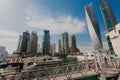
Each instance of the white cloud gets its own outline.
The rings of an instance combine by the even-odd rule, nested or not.
[[[37,10],[32,7],[31,10],[33,11],[29,11],[29,9],[27,13],[29,15],[26,17],[26,21],[25,24],[30,27],[36,29],[43,30],[41,31],[48,29],[46,30],[50,30],[50,33],[53,34],[59,34],[64,32],[75,33],[79,33],[84,32],[85,28],[85,21],[83,20],[81,20],[77,18],[73,17],[69,15],[62,15],[61,13],[61,16],[53,17],[49,11],[48,10],[46,15],[46,12],[41,12],[42,10]],[[37,11],[41,11],[39,12]]]
[[[0,46],[5,46],[7,51],[10,53],[12,53],[16,48],[18,40],[19,34],[17,32],[3,29],[0,29]]]
[[[81,52],[85,52],[85,53],[89,51],[92,51],[93,49],[93,47],[89,46],[85,46],[87,47],[81,47],[79,48]]]
[[[9,39],[11,38],[7,39],[6,38],[1,40],[0,41],[0,46],[5,46],[8,53],[12,54],[15,49],[16,51],[18,39],[17,38],[15,39]]]
[[[87,52],[93,50],[94,50],[93,47],[92,43],[90,42],[84,42],[84,45],[82,46],[78,45],[78,49],[79,48],[81,52]]]
[[[0,44],[7,43],[13,43],[18,41],[18,38],[17,40],[18,36],[17,38],[12,38],[8,37],[10,38],[5,37],[0,39]]]
[[[4,29],[0,29],[0,36],[9,37],[16,37],[20,35],[14,31],[12,31]]]
[[[13,53],[13,52],[17,47],[18,41],[18,37],[14,38],[10,38],[9,36],[9,38],[5,37],[4,38],[0,38],[0,46],[5,46],[7,51],[9,52],[7,53],[11,53],[9,54]]]
[[[94,50],[92,43],[86,42],[86,45],[84,46],[78,46],[78,48],[79,48],[81,52],[85,52]],[[108,50],[108,45],[106,41],[104,41],[102,42],[103,46],[103,49]]]
[[[44,32],[42,31],[46,29],[50,30],[50,33],[53,34],[60,34],[64,32],[75,33],[80,33],[84,32],[86,23],[85,24],[85,20],[79,19],[72,16],[68,14],[64,15],[64,13],[60,15],[55,17],[55,15],[51,14],[52,13],[41,4],[41,8],[40,6],[39,9],[35,7],[37,5],[32,5],[34,4],[30,1],[26,0],[0,0],[0,46],[6,46],[8,52],[12,53],[17,47],[19,36],[19,34],[14,30],[20,30],[17,32],[21,32],[21,33],[27,29],[30,30],[34,30],[38,32],[38,34],[42,34]],[[82,51],[93,50],[93,49],[90,44],[83,46],[80,47],[81,52]],[[103,45],[107,47],[107,43],[105,42],[103,42]],[[7,30],[2,28],[6,27],[5,28],[9,29]],[[25,26],[24,23],[24,19],[25,21]],[[10,29],[12,30],[9,30]]]
[[[1,20],[5,21],[4,20],[9,18],[7,17],[11,18],[10,17],[13,13],[14,12],[18,9],[15,8],[18,7],[18,3],[21,1],[15,0],[0,0],[0,18],[1,16],[0,20]],[[13,15],[13,17],[14,17],[14,16]]]
[[[25,27],[22,25],[24,25],[23,21],[24,22],[26,14],[25,12],[27,7],[28,7],[31,2],[32,1],[22,0],[0,0],[0,46],[5,46],[7,51],[10,53],[12,53],[17,47],[19,36],[20,35],[19,32],[23,33],[21,31],[25,30]]]
[[[15,30],[20,30],[17,32],[21,32],[26,30],[24,29],[33,30],[34,30],[38,32],[38,34],[42,34],[44,29],[46,29],[50,30],[50,33],[53,34],[60,34],[64,32],[75,33],[80,33],[84,32],[86,23],[85,24],[85,20],[82,20],[74,17],[70,15],[69,14],[65,15],[61,13],[61,15],[55,17],[55,15],[51,14],[51,12],[47,9],[42,6],[42,9],[35,8],[36,5],[32,5],[34,4],[30,1],[20,0],[22,1],[16,0],[0,0],[0,24],[0,28],[5,28],[9,30],[1,29],[0,30],[0,45],[6,46],[8,52],[12,53],[16,48],[18,43],[19,35]],[[27,11],[27,14],[24,12]],[[25,26],[24,23],[24,19],[25,21]],[[27,7],[31,6],[30,7],[30,8]]]

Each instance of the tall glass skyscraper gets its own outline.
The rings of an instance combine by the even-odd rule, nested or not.
[[[44,30],[43,43],[43,54],[49,54],[50,52],[50,35],[49,30]]]
[[[62,48],[63,48],[62,52],[65,56],[68,55],[69,51],[69,46],[68,33],[66,32],[64,33],[62,33]]]
[[[117,23],[116,19],[115,18],[114,14],[111,7],[107,2],[107,0],[100,0],[100,7],[103,18],[105,25],[107,29],[107,33],[108,32],[114,29],[114,28]]]
[[[105,25],[107,29],[107,33],[108,32],[112,31],[117,23],[116,19],[114,15],[113,11],[111,7],[107,2],[107,0],[100,0],[100,7],[103,18]],[[111,41],[108,35],[107,37],[107,41],[109,48],[109,49],[112,53],[113,55],[114,52]]]
[[[61,53],[62,53],[62,48],[61,39],[59,39],[58,42],[58,52]]]
[[[99,27],[97,19],[93,8],[92,4],[91,4],[85,7],[85,9],[86,16],[88,27],[88,28],[92,42],[94,46],[94,50],[101,50],[103,48],[101,40],[101,36]]]
[[[22,36],[20,36],[20,37],[18,45],[18,50],[17,48],[18,52],[27,52],[27,44],[29,40],[30,34],[27,30],[25,33],[24,31]]]

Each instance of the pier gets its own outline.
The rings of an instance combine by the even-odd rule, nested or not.
[[[37,67],[33,69],[27,70],[22,70],[20,73],[19,71],[13,72],[6,72],[0,75],[1,79],[4,80],[73,80],[82,78],[87,77],[93,76],[97,76],[101,79],[99,80],[106,80],[107,77],[111,77],[118,76],[120,71],[120,63],[119,58],[114,58],[112,59],[108,57],[110,56],[106,56],[109,58],[107,58],[107,62],[105,61],[104,60],[103,56],[97,55],[95,53],[94,58],[95,59],[90,60],[89,61],[85,55],[85,57],[86,59],[81,61],[77,61],[66,63],[61,63],[56,65],[52,64],[47,66]]]

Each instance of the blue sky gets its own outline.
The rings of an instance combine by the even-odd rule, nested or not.
[[[93,49],[86,22],[85,13],[84,7],[89,4],[92,3],[94,7],[95,12],[97,17],[100,28],[103,44],[105,49],[108,49],[105,37],[106,30],[105,26],[103,22],[102,16],[100,10],[100,5],[99,0],[0,0],[0,45],[2,46],[6,46],[7,51],[11,53],[16,49],[18,42],[19,35],[23,32],[27,30],[30,32],[32,31],[36,31],[38,34],[40,46],[42,41],[43,30],[46,29],[50,30],[51,37],[51,41],[52,43],[55,42],[57,46],[57,42],[60,37],[61,39],[61,33],[66,32],[68,32],[70,36],[70,34],[75,34],[76,36],[77,41],[77,45],[81,51],[85,52],[89,50],[93,50]],[[118,23],[120,22],[120,0],[108,0],[108,3],[111,5]]]

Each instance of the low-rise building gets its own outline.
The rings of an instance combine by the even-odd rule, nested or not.
[[[4,46],[0,46],[0,60],[1,60],[7,57],[8,54],[7,51],[6,51]]]
[[[116,25],[114,29],[106,34],[108,44],[109,48],[109,50],[113,53],[120,55],[120,23]]]

